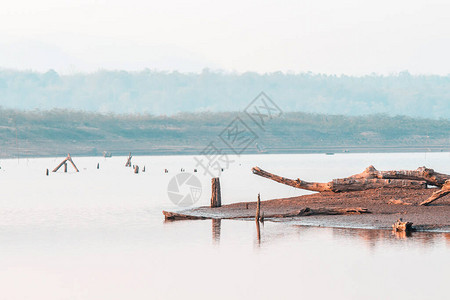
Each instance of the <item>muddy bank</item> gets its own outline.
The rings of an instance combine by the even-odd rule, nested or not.
[[[450,232],[450,196],[444,197],[429,206],[419,206],[420,203],[430,197],[433,192],[438,189],[431,189],[414,190],[402,189],[380,189],[340,193],[324,192],[290,198],[276,199],[261,202],[261,209],[266,221],[291,222],[296,224],[318,226],[388,229],[399,218],[411,222],[416,230],[434,230]],[[255,219],[256,201],[229,204],[218,208],[201,207],[173,212],[163,212],[167,220],[190,219]],[[309,211],[319,212],[325,210],[340,211],[344,213],[330,214],[308,214]]]

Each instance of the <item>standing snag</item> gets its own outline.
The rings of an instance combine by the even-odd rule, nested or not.
[[[213,208],[217,207],[221,207],[221,196],[220,181],[218,177],[217,178],[213,178],[211,179],[212,189],[211,202],[210,207]]]
[[[256,222],[259,222],[260,218],[260,207],[261,203],[260,198],[260,194],[258,193],[256,208],[256,212],[255,219]]]

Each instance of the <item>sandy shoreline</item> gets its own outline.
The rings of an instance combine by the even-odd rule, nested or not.
[[[382,189],[353,192],[339,193],[326,192],[287,198],[268,200],[261,202],[261,209],[265,216],[265,221],[287,222],[299,225],[345,228],[391,229],[392,224],[399,218],[412,223],[416,231],[429,231],[450,232],[450,196],[444,197],[429,206],[419,206],[419,203],[428,198],[436,189],[432,188],[422,190],[392,189]],[[251,219],[255,217],[256,201],[224,205],[219,208],[202,207],[177,211],[175,219]],[[367,208],[370,213],[337,215],[318,215],[279,217],[269,217],[279,214],[294,215],[306,208],[314,209]],[[170,213],[166,212],[166,219],[170,219]],[[401,204],[399,200],[410,205]]]

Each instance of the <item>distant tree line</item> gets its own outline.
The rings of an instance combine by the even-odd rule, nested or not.
[[[181,112],[217,112],[243,110],[247,105],[259,92],[265,91],[285,113],[299,111],[310,113],[351,115],[384,114],[391,116],[401,115],[434,119],[443,118],[449,119],[450,114],[450,76],[412,75],[407,72],[386,76],[375,74],[361,77],[328,75],[309,73],[292,74],[279,72],[265,74],[247,73],[240,74],[210,71],[206,69],[201,73],[186,73],[153,71],[148,69],[138,72],[114,71],[102,71],[86,74],[61,75],[52,70],[44,73],[0,69],[0,107],[27,110],[37,109],[46,110],[55,108],[81,110],[106,113],[142,113],[156,115],[171,115]]]

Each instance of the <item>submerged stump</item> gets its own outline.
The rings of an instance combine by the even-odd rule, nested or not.
[[[413,223],[411,222],[403,222],[401,218],[400,217],[392,226],[394,231],[411,231],[413,229],[412,226]]]

